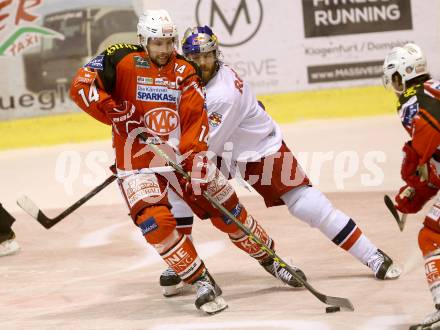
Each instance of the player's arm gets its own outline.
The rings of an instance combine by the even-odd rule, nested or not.
[[[417,95],[417,103],[411,104],[410,107],[418,112],[411,112],[412,119],[407,119],[408,123],[412,123],[409,130],[412,140],[405,143],[403,150],[404,155],[401,168],[401,173],[402,179],[412,188],[427,186],[428,182],[438,187],[440,178],[435,167],[431,166],[430,161],[440,144],[440,125],[437,120],[436,112],[440,111],[440,102],[424,94]],[[404,109],[403,114],[410,113],[410,109]]]
[[[440,144],[440,124],[434,116],[431,110],[421,108],[418,113],[417,119],[415,117],[413,122],[412,139],[412,146],[413,148],[419,156],[419,166],[427,163],[437,149]],[[440,107],[436,110],[440,112]]]
[[[120,135],[127,135],[132,129],[142,125],[142,121],[140,115],[133,104],[126,100],[115,100],[112,95],[113,91],[116,87],[117,66],[120,61],[127,55],[130,50],[123,49],[113,54],[109,55],[105,52],[98,56],[82,68],[79,69],[72,83],[70,93],[72,99],[80,108],[99,121],[109,125],[113,125],[114,131]]]
[[[208,126],[207,113],[205,107],[205,101],[204,94],[201,87],[201,82],[197,75],[194,75],[184,80],[183,84],[179,110],[181,133],[181,137],[179,146],[179,150],[182,155],[188,152],[196,153],[207,150],[207,142],[209,130]]]
[[[117,103],[112,99],[111,92],[114,87],[116,79],[116,66],[112,57],[103,53],[95,58],[83,67],[79,69],[72,82],[70,90],[70,95],[73,101],[84,111],[97,120],[105,124],[111,125],[111,121],[106,114],[106,109],[117,107]]]
[[[98,87],[96,81],[97,76],[96,72],[90,71],[86,68],[80,68],[73,80],[70,90],[71,99],[83,110],[97,120],[107,125],[111,125],[111,121],[106,116],[100,104],[111,97],[103,90]]]

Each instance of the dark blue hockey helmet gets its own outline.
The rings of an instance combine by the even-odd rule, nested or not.
[[[217,55],[218,45],[218,39],[211,29],[211,28],[206,25],[202,27],[198,27],[188,28],[185,32],[182,42],[182,50],[185,56],[189,54],[199,53],[203,53],[215,51]]]

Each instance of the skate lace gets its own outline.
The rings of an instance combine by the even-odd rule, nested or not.
[[[286,269],[282,267],[280,267],[279,263],[275,261],[273,264],[274,274],[275,272],[276,277],[282,280],[283,281],[288,282],[292,278],[292,274]]]
[[[169,267],[170,268],[168,268],[161,274],[164,276],[170,276],[177,275],[173,269]]]
[[[383,256],[380,252],[376,252],[372,257],[371,256],[367,262],[367,266],[373,270],[374,274],[378,274],[377,273],[380,267],[384,261],[384,257]]]
[[[198,298],[211,291],[215,292],[214,287],[211,282],[207,279],[201,279],[195,283],[197,288],[197,290],[196,297]]]

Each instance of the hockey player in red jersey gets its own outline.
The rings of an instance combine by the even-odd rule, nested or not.
[[[332,206],[331,202],[317,189],[312,186],[291,152],[283,140],[280,128],[266,112],[262,104],[258,102],[250,87],[228,66],[219,60],[218,38],[208,26],[187,29],[182,42],[182,49],[185,56],[200,65],[206,90],[206,103],[210,127],[209,140],[209,150],[220,156],[229,155],[229,160],[223,159],[220,168],[230,168],[232,164],[237,163],[237,167],[244,170],[242,176],[264,199],[267,207],[279,205],[286,205],[290,213],[295,217],[318,229],[335,244],[350,253],[362,263],[371,268],[375,277],[382,280],[399,278],[401,270],[393,264],[393,260],[372,243],[350,217]],[[192,220],[191,212],[178,197],[172,194],[173,213],[177,219],[177,226],[185,230],[189,234],[191,230]],[[175,292],[175,288],[181,281],[169,268],[161,275],[160,282],[165,292]],[[228,144],[233,147],[229,150],[225,148]]]
[[[437,194],[440,186],[440,81],[430,78],[425,57],[420,47],[414,44],[409,43],[401,47],[396,47],[392,49],[385,59],[383,67],[384,73],[384,85],[394,90],[398,98],[397,111],[404,127],[411,139],[403,145],[404,158],[401,167],[401,177],[406,182],[395,197],[396,208],[405,214],[416,213],[432,198]],[[440,223],[440,199],[438,198],[424,219],[423,226],[419,233],[418,240],[419,246],[425,261],[425,273],[435,306],[435,311],[424,319],[421,324],[411,327],[411,329],[431,329],[431,326],[440,326]]]
[[[122,193],[130,210],[131,217],[147,240],[156,250],[172,270],[186,283],[195,285],[197,289],[195,306],[208,313],[216,313],[228,307],[221,295],[221,290],[210,275],[189,238],[176,230],[176,221],[171,212],[168,197],[169,192],[174,188],[191,206],[193,211],[202,219],[209,218],[216,227],[228,234],[235,245],[265,265],[274,263],[270,256],[236,226],[229,218],[225,217],[199,195],[205,190],[233,214],[267,245],[273,247],[273,241],[239,201],[231,185],[208,160],[205,154],[207,150],[208,122],[200,77],[195,66],[176,53],[177,30],[166,10],[151,10],[140,16],[138,25],[139,45],[117,44],[111,46],[80,69],[73,81],[70,92],[71,97],[80,108],[98,120],[112,126],[118,181]],[[185,157],[182,166],[192,177],[191,182],[181,182],[171,168],[148,147],[147,143],[157,144],[175,160]],[[292,274],[284,274],[283,280],[293,286],[301,286]],[[298,268],[294,268],[297,276],[305,279],[304,274]],[[271,275],[278,277],[278,272]]]

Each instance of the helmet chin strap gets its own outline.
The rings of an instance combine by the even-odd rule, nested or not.
[[[138,35],[139,45],[143,48],[147,55],[148,57],[148,51],[146,46],[145,37],[141,36],[143,35]]]
[[[406,89],[406,83],[401,75],[396,72],[395,74],[397,74],[396,77],[398,78],[393,78],[393,75],[391,78],[391,82],[390,84],[395,93],[400,96]],[[397,85],[402,87],[401,89],[397,89],[396,86]]]

